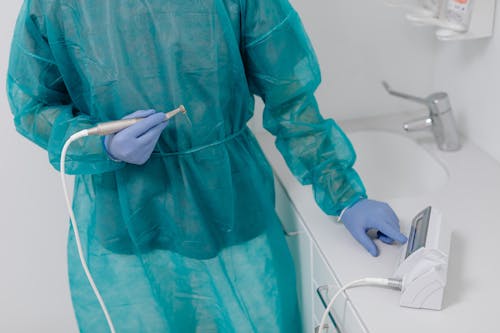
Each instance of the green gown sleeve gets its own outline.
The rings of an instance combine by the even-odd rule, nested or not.
[[[338,216],[342,209],[367,196],[363,184],[353,167],[356,157],[354,149],[345,134],[332,119],[324,119],[320,114],[314,93],[321,80],[319,66],[313,49],[298,15],[287,0],[255,0],[245,2],[243,21],[244,59],[251,91],[262,98],[265,104],[264,117],[264,127],[276,137],[276,145],[286,161],[291,171],[302,184],[312,184],[316,202],[325,213]]]
[[[67,91],[64,79],[59,70],[43,30],[43,17],[33,10],[31,1],[25,1],[18,18],[12,42],[7,81],[7,92],[17,131],[24,136],[39,146],[48,151],[50,163],[58,170],[61,150],[66,140],[73,134],[81,130],[95,126],[96,120],[76,109]],[[66,169],[68,174],[95,174],[120,169],[124,164],[110,160],[99,137],[87,137],[73,143],[70,147],[66,161]]]

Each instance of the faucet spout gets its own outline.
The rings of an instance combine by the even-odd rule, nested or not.
[[[420,118],[403,124],[403,127],[405,131],[410,132],[419,131],[427,129],[430,129],[432,126],[432,118],[428,117],[423,117],[425,118]]]

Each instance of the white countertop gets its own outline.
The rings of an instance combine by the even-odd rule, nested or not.
[[[441,210],[446,221],[452,230],[451,251],[443,311],[407,309],[399,306],[399,291],[367,287],[354,289],[347,292],[362,321],[371,333],[403,332],[407,333],[436,332],[500,332],[500,325],[497,321],[500,317],[500,244],[498,240],[500,226],[500,164],[473,144],[465,141],[462,149],[454,153],[439,152],[430,133],[423,132],[411,135],[448,170],[449,180],[442,188],[425,196],[398,199],[378,198],[373,199],[389,202],[400,218],[403,232],[408,233],[411,220],[420,210],[429,205]],[[265,153],[293,203],[302,216],[313,238],[325,256],[331,268],[343,284],[364,277],[391,277],[401,252],[401,247],[386,245],[377,240],[380,256],[374,259],[356,242],[342,225],[334,222],[334,218],[323,213],[315,203],[310,186],[302,186],[289,171],[282,157],[274,146],[274,138],[267,132],[257,131],[257,137]],[[402,114],[348,121],[340,124],[348,134],[352,130],[378,129],[405,134],[401,128],[402,123],[412,118],[412,114]]]

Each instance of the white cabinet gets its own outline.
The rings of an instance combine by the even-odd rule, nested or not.
[[[276,209],[281,221],[288,245],[292,254],[296,269],[298,293],[303,325],[302,330],[305,333],[312,333],[319,324],[325,307],[317,291],[318,287],[322,286],[326,286],[334,284],[334,280],[333,276],[324,263],[317,248],[299,215],[291,203],[286,193],[280,183],[276,180],[275,184],[276,192]],[[328,330],[324,329],[321,333],[338,333],[334,323],[330,319],[328,322]]]
[[[284,233],[294,261],[297,278],[297,287],[299,299],[299,304],[302,316],[302,332],[307,333],[312,332],[312,303],[311,291],[309,287],[312,282],[310,273],[312,269],[311,252],[311,241],[298,215],[292,206],[283,188],[279,182],[275,180],[276,202],[276,210],[281,221]]]
[[[333,295],[337,292],[341,285],[332,268],[328,265],[322,252],[311,235],[306,223],[293,205],[280,181],[276,178],[275,182],[276,196],[276,210],[280,218],[285,235],[295,263],[299,301],[303,324],[302,331],[306,333],[316,332],[316,328],[319,324],[327,304]],[[331,311],[332,315],[328,319],[328,329],[318,333],[363,333],[367,332],[360,320],[350,300],[341,294],[337,299]]]

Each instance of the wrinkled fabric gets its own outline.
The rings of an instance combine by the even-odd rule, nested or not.
[[[48,151],[50,162],[57,170],[62,147],[71,134],[104,121],[119,119],[136,110],[153,109],[164,112],[183,104],[188,109],[190,122],[181,116],[173,118],[163,132],[149,161],[141,166],[113,161],[106,152],[99,137],[87,137],[71,145],[65,165],[69,173],[76,175],[73,204],[88,264],[119,332],[300,332],[293,265],[275,210],[272,171],[257,142],[246,124],[253,114],[255,94],[265,101],[264,126],[276,136],[276,144],[291,170],[303,184],[312,184],[318,205],[328,214],[336,214],[365,194],[361,180],[352,168],[355,158],[352,146],[333,120],[323,120],[313,94],[320,82],[320,74],[315,55],[297,14],[286,0],[148,0],[134,1],[88,0],[28,0],[23,4],[13,39],[7,83],[9,97],[16,127],[21,134]],[[69,274],[74,308],[81,332],[107,332],[105,320],[80,266],[71,232],[68,244]]]

